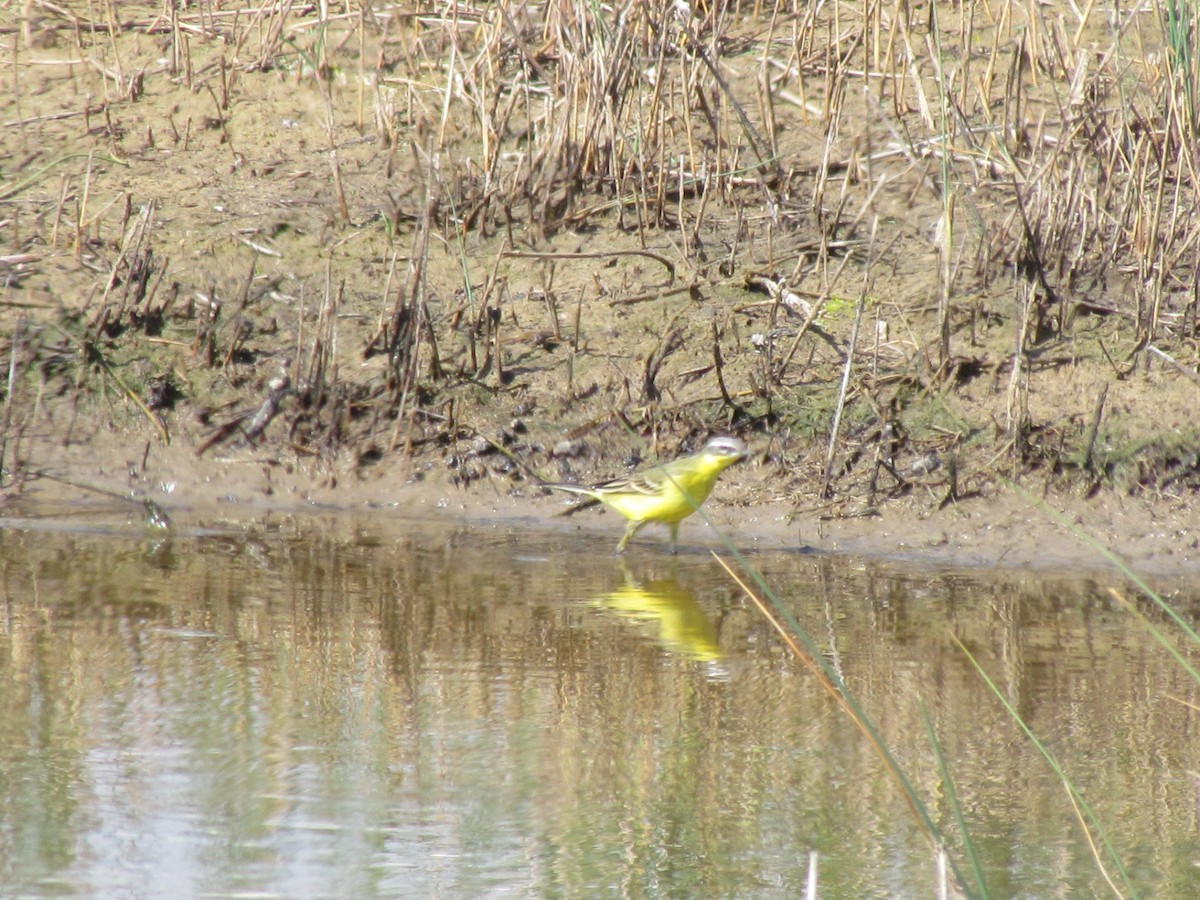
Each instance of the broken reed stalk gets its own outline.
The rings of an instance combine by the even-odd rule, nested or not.
[[[857,339],[867,296],[865,291],[860,295],[856,305],[854,322],[844,364],[836,408],[831,426],[822,479],[821,496],[828,499],[830,495],[830,484],[832,479],[834,459],[852,371]]]
[[[10,338],[10,354],[2,418],[0,422],[0,484],[5,472],[16,468],[16,451],[14,451],[14,465],[5,468],[12,418],[12,408],[14,396],[17,392],[17,364],[25,339],[26,320],[23,316],[18,318]]]
[[[1029,323],[1034,314],[1033,288],[1029,282],[1022,282],[1019,287],[1015,301],[1015,309],[1018,325],[1014,339],[1009,386],[1006,398],[1006,430],[1016,438],[1023,432],[1027,411],[1028,384],[1025,369],[1025,350]],[[1023,440],[1016,440],[1013,445],[1015,454],[1018,459],[1022,450]]]
[[[655,404],[661,400],[661,393],[656,383],[657,377],[667,359],[684,345],[684,333],[682,328],[677,325],[682,314],[676,314],[666,326],[663,336],[653,351],[647,355],[643,366],[642,401]]]
[[[249,301],[250,293],[256,273],[259,253],[253,249],[248,270],[231,317],[228,321],[228,326],[231,333],[222,365],[222,369],[228,369],[241,347],[250,330],[249,324],[244,317],[244,313]]]
[[[335,293],[332,283],[333,279],[332,258],[327,258],[325,267],[322,302],[308,355],[308,366],[304,376],[305,387],[314,398],[322,398],[331,392],[337,381],[337,315],[342,288]]]
[[[86,168],[82,198],[77,204],[75,231],[75,239],[73,251],[73,256],[76,262],[80,262],[82,258],[82,251],[84,243],[83,232],[85,218],[92,184],[93,162],[93,154],[89,151],[87,168]]]
[[[938,341],[939,377],[946,377],[950,369],[950,316],[951,308],[955,191],[952,185],[951,148],[951,136],[949,108],[951,86],[945,82],[947,77],[942,52],[936,4],[930,6],[931,35],[926,40],[934,66],[939,100],[941,155],[940,153],[942,215],[939,224],[938,252],[940,256],[938,306]]]
[[[118,273],[118,266],[123,263],[125,272],[124,289],[114,318],[118,323],[124,318],[130,306],[137,307],[144,299],[152,265],[153,251],[148,245],[154,225],[155,204],[151,202],[143,206],[135,223],[126,233],[123,249],[113,267],[102,304],[107,302],[107,297],[113,286]],[[131,198],[126,194],[127,208]],[[131,289],[135,289],[137,293],[131,297]]]
[[[1106,382],[1097,401],[1086,440],[1083,466],[1084,470],[1090,472],[1094,472],[1094,450],[1099,431],[1109,387],[1109,383]]]
[[[720,332],[715,318],[711,321],[713,344],[713,354],[715,374],[721,396],[724,403],[735,417],[745,412],[743,407],[734,401],[727,387],[724,375],[725,362],[720,345]]]
[[[322,21],[317,30],[318,53],[313,66],[319,92],[324,104],[331,173],[340,219],[344,225],[348,225],[351,220],[339,163],[336,123],[331,85],[327,76],[328,67],[327,56],[327,23]],[[321,4],[323,15],[326,8]]]
[[[392,451],[398,446],[402,427],[405,432],[405,455],[411,454],[411,430],[408,426],[414,411],[409,409],[410,400],[416,389],[422,341],[426,332],[421,320],[429,251],[429,239],[437,204],[436,175],[433,166],[434,155],[431,148],[428,154],[429,164],[425,170],[425,199],[424,212],[414,238],[414,249],[409,262],[409,278],[398,290],[392,313],[388,339],[388,385],[395,407],[395,420],[388,447]]]

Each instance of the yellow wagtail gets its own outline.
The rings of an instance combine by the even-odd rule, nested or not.
[[[748,450],[740,440],[732,437],[714,437],[709,440],[699,453],[629,476],[589,486],[567,483],[546,483],[546,487],[586,496],[619,512],[629,520],[616,552],[621,554],[630,540],[641,528],[650,523],[660,523],[670,526],[672,552],[676,552],[679,523],[698,509],[710,495],[718,477],[724,469],[748,456]]]

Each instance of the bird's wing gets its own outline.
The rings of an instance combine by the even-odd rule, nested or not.
[[[655,470],[615,479],[594,486],[593,490],[599,493],[633,493],[651,496],[661,493],[662,483],[662,473]]]

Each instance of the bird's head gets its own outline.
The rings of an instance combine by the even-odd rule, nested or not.
[[[711,458],[724,461],[725,465],[730,465],[746,458],[750,455],[747,447],[741,440],[730,436],[718,436],[710,439],[703,448],[702,454]]]

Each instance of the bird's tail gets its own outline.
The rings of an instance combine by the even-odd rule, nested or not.
[[[596,496],[594,490],[585,486],[571,483],[557,483],[543,482],[542,486],[548,488],[585,497],[588,498],[568,508],[558,515],[569,516],[578,511],[596,506],[601,502]]]
[[[587,496],[594,498],[595,492],[592,488],[582,485],[571,483],[559,483],[543,482],[542,486],[548,488],[575,494]]]

